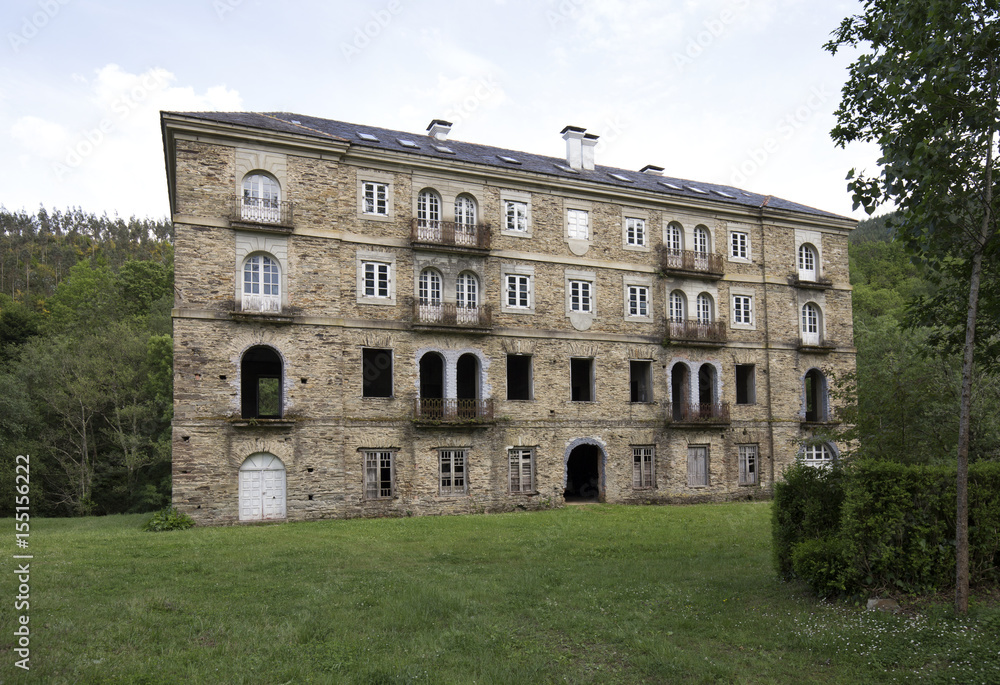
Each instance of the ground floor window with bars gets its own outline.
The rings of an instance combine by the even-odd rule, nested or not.
[[[509,484],[511,493],[529,493],[534,492],[534,467],[533,450],[529,448],[513,448],[508,451],[509,463]]]
[[[654,487],[654,447],[633,447],[633,488],[640,489],[648,489]]]
[[[364,454],[365,462],[365,497],[370,500],[381,499],[392,499],[394,492],[394,451],[366,450]]]
[[[466,450],[439,450],[439,479],[441,495],[464,495],[467,491],[466,456]]]
[[[754,444],[750,445],[739,445],[739,485],[754,485],[758,484],[759,453],[758,445]]]

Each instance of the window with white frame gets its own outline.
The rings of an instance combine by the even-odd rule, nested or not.
[[[387,299],[391,298],[391,287],[392,271],[390,263],[371,261],[362,261],[363,283],[364,298]]]
[[[575,209],[567,209],[567,234],[570,239],[590,240],[589,223],[589,214],[587,211]]]
[[[697,322],[702,325],[706,325],[712,323],[714,317],[712,297],[707,293],[701,293],[697,296],[696,303],[696,314]]]
[[[466,271],[460,273],[456,282],[456,306],[460,308],[473,309],[479,306],[478,294],[479,288],[478,278],[471,272]]]
[[[676,323],[681,323],[685,321],[686,311],[686,303],[684,293],[678,290],[670,292],[668,311],[670,321]]]
[[[815,248],[811,245],[807,243],[803,243],[798,250],[798,276],[800,280],[807,281],[815,281],[817,278],[817,256]]]
[[[517,274],[508,274],[505,276],[506,304],[507,308],[520,309],[529,309],[531,306],[531,278],[529,275]]]
[[[754,444],[738,445],[739,477],[739,485],[756,485],[758,481],[759,451],[758,445]]]
[[[802,306],[801,313],[801,326],[802,342],[807,345],[818,345],[820,342],[820,311],[817,305],[810,302]]]
[[[628,293],[628,317],[649,317],[649,289],[647,286],[633,285],[629,285],[627,289]]]
[[[749,233],[741,231],[730,231],[730,254],[731,258],[738,259],[749,260]]]
[[[434,269],[427,268],[422,270],[419,276],[418,293],[420,305],[433,306],[437,306],[441,305],[442,297],[442,278],[440,273]]]
[[[655,452],[652,446],[632,447],[633,457],[633,488],[638,489],[649,489],[654,487],[654,458]]]
[[[246,176],[243,181],[242,186],[241,217],[244,221],[276,222],[280,221],[280,187],[276,179],[267,174],[257,172]]]
[[[694,229],[693,238],[693,251],[700,255],[707,255],[709,251],[709,234],[707,229],[702,226],[698,226]]]
[[[746,295],[733,295],[732,322],[735,325],[744,325],[749,326],[753,324],[753,300],[752,296]]]
[[[391,499],[394,494],[394,452],[389,450],[366,450],[363,452],[365,463],[365,498],[370,500],[385,499]]]
[[[674,221],[667,225],[665,246],[670,253],[675,254],[679,254],[683,248],[683,236],[682,227]]]
[[[266,255],[255,254],[248,257],[244,262],[243,279],[242,311],[263,312],[280,312],[281,308],[280,291],[280,273],[277,261]]]
[[[804,446],[801,453],[801,459],[804,464],[810,466],[825,466],[832,463],[835,458],[834,452],[828,444],[823,443],[819,444],[812,444]]]
[[[439,451],[439,491],[441,495],[463,495],[467,493],[466,450],[444,449]]]
[[[569,306],[571,311],[575,312],[592,313],[593,309],[592,302],[592,283],[588,281],[576,280],[569,280],[570,297]]]
[[[363,213],[378,216],[388,216],[388,184],[376,182],[362,182],[363,202]]]
[[[505,201],[505,230],[517,232],[527,232],[528,218],[528,206],[526,202],[511,200]]]
[[[459,195],[455,201],[455,219],[457,227],[470,232],[476,226],[477,212],[475,201],[469,195]]]
[[[423,190],[418,194],[417,203],[417,218],[419,227],[436,228],[440,225],[441,215],[441,201],[439,196],[433,190]]]
[[[509,488],[511,493],[529,493],[534,492],[534,451],[530,448],[513,448],[508,450],[509,472]]]
[[[631,246],[642,247],[646,246],[646,220],[642,218],[626,217],[626,245]]]

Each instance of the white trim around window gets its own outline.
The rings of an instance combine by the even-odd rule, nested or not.
[[[622,208],[622,247],[627,250],[649,252],[651,248],[649,211],[630,208]]]
[[[749,230],[742,230],[730,229],[727,252],[729,261],[748,263],[752,261],[752,256],[750,234]]]
[[[506,189],[500,189],[500,218],[501,234],[524,238],[530,238],[532,234],[532,228],[531,193]]]
[[[396,259],[393,253],[364,250],[358,250],[356,254],[357,268],[357,302],[361,304],[396,305]]]
[[[510,264],[503,264],[501,268],[501,280],[502,288],[501,311],[505,313],[520,314],[535,314],[534,283],[534,267],[530,265]]]
[[[645,323],[653,323],[653,277],[636,274],[623,274],[622,280],[623,288],[623,316],[626,321]]]
[[[357,216],[362,219],[387,221],[394,219],[393,174],[372,170],[366,170],[362,172],[359,171],[357,181]]]
[[[755,291],[748,289],[730,289],[730,324],[731,328],[736,329],[755,330],[756,326],[756,312]]]

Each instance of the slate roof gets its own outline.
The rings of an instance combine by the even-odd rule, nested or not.
[[[660,194],[709,200],[746,207],[776,209],[838,219],[851,219],[772,196],[757,194],[730,186],[700,182],[599,165],[593,170],[569,170],[565,159],[453,140],[438,141],[425,133],[416,134],[367,125],[349,123],[284,112],[257,113],[245,112],[172,112],[177,115],[258,129],[312,136],[323,139],[348,141],[353,146],[368,147],[447,160],[455,160],[500,168],[515,169],[569,179],[585,180],[605,185],[644,190]],[[366,134],[376,140],[362,138],[360,134]],[[409,141],[413,146],[399,141]]]

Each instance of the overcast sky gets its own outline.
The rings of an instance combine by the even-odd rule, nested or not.
[[[876,148],[863,146],[836,149],[828,136],[852,54],[830,55],[821,48],[842,19],[861,10],[858,0],[469,0],[377,0],[278,2],[263,0],[181,0],[168,3],[107,0],[5,0],[0,65],[0,202],[9,210],[78,207],[90,212],[160,218],[169,214],[158,111],[285,111],[421,133],[433,118],[454,121],[451,138],[561,157],[566,151],[559,131],[569,123],[600,135],[596,163],[637,170],[649,163],[664,167],[666,175],[739,187],[861,219],[864,212],[853,212],[844,176],[853,167],[875,170]]]

